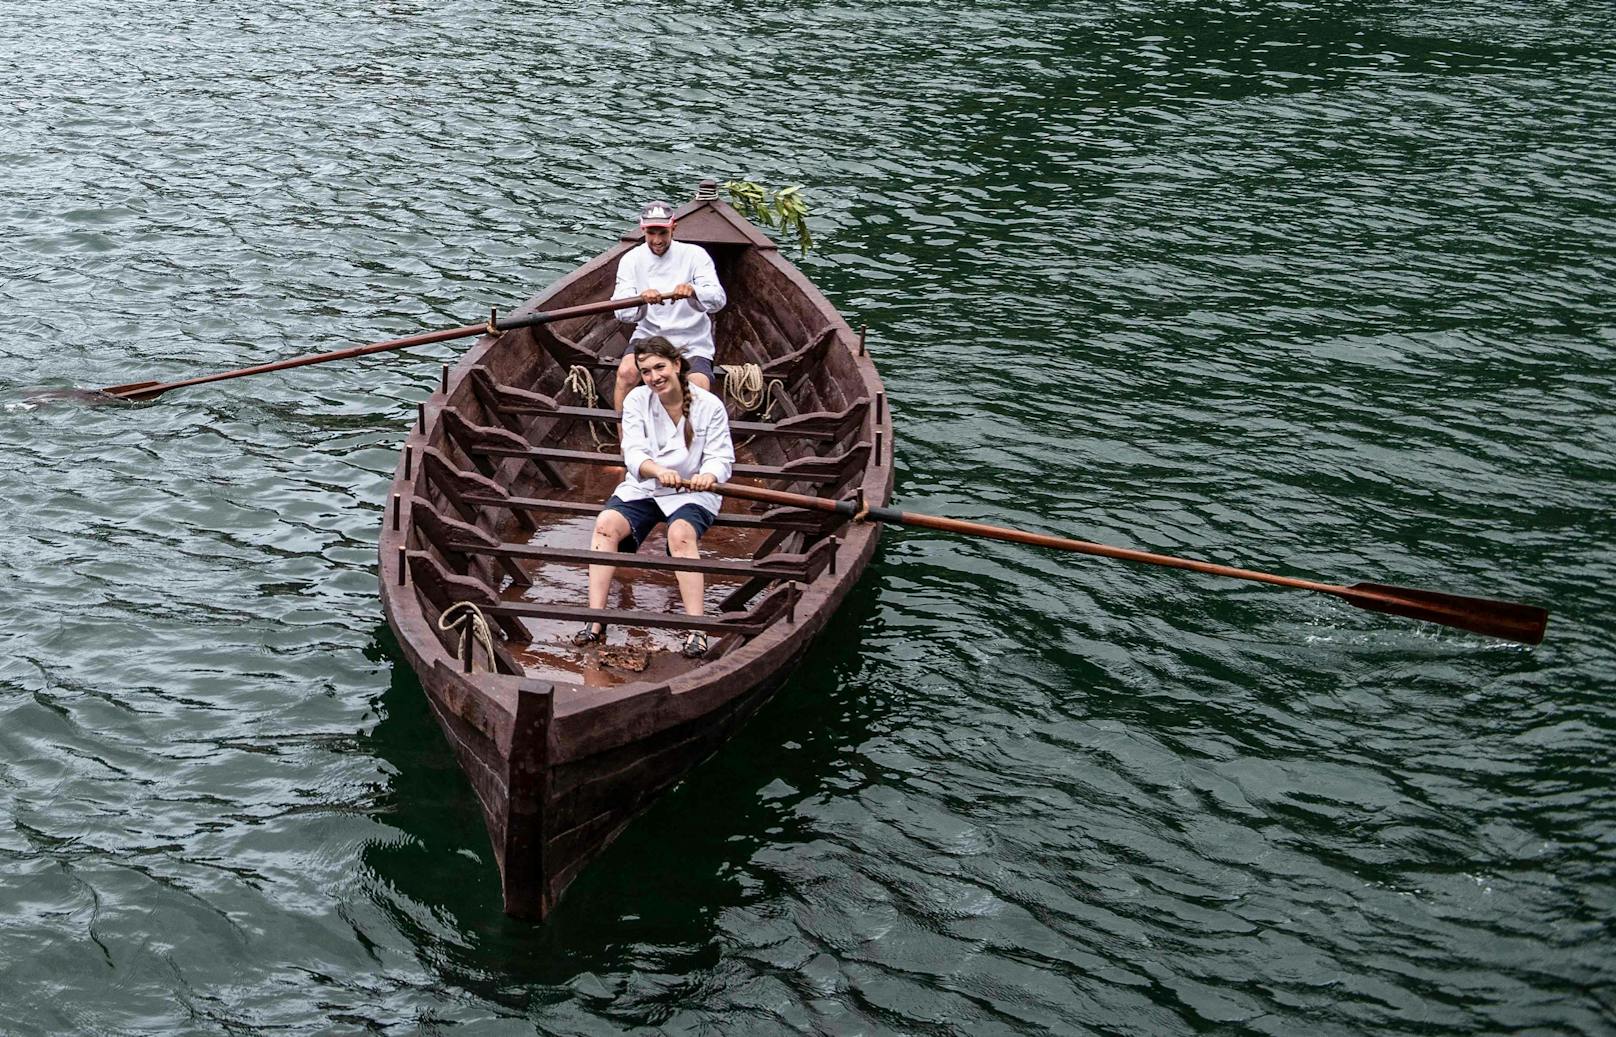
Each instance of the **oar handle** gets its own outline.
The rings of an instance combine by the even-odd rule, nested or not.
[[[1374,583],[1358,583],[1350,587],[1188,559],[937,516],[909,513],[894,508],[861,506],[854,501],[836,500],[750,486],[719,484],[712,491],[728,497],[843,514],[859,521],[888,522],[1185,570],[1332,595],[1358,608],[1427,621],[1528,644],[1540,644],[1546,629],[1548,611],[1537,606]]]
[[[637,295],[556,309],[549,311],[540,311],[515,317],[503,318],[494,318],[491,322],[492,329],[497,332],[516,330],[575,317],[637,307],[646,304],[647,300],[643,296]],[[659,293],[658,303],[674,300],[676,296],[670,293]]]

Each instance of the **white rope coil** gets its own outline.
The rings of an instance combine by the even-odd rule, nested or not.
[[[564,387],[579,397],[587,408],[594,409],[599,407],[600,401],[592,373],[584,365],[574,365],[569,368]],[[597,452],[610,452],[608,448],[613,447],[609,435],[603,439],[598,427],[599,422],[587,422],[586,426],[589,432],[593,446]]]
[[[741,415],[758,409],[761,404],[767,404],[758,416],[759,421],[767,422],[773,420],[773,411],[786,388],[780,379],[771,379],[765,388],[761,365],[753,363],[719,366],[725,373],[725,396],[735,404]]]
[[[725,374],[724,385],[725,396],[736,404],[742,413],[753,410],[762,402],[763,390],[762,368],[754,363],[718,365]]]
[[[466,658],[467,637],[473,637],[482,644],[490,662],[490,671],[494,668],[494,646],[490,628],[485,616],[476,604],[469,602],[458,602],[445,609],[438,619],[439,631],[459,630],[459,638],[456,651],[457,658]]]

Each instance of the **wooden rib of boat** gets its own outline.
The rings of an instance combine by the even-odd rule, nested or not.
[[[544,323],[479,339],[423,404],[401,452],[380,536],[381,593],[388,621],[481,805],[499,867],[506,913],[542,920],[582,868],[658,796],[714,750],[765,700],[804,655],[873,556],[880,526],[817,511],[749,506],[728,498],[695,563],[665,555],[659,534],[624,562],[606,610],[587,610],[585,587],[593,518],[623,473],[610,388],[631,328],[607,313]],[[729,403],[738,461],[732,482],[884,504],[893,481],[891,418],[877,372],[859,336],[769,238],[719,199],[708,181],[677,215],[677,239],[707,248],[730,301],[714,320],[718,363],[761,367],[763,400],[741,391]],[[514,312],[512,318],[610,298],[619,258],[642,239],[637,229]],[[707,614],[698,621],[681,614],[673,571],[700,567],[707,579]],[[610,623],[612,645],[603,650],[573,647],[570,635],[591,618]],[[690,628],[706,630],[713,647],[699,660],[677,652],[678,636]],[[475,604],[492,632],[487,640],[469,634],[471,622],[441,627],[469,612],[460,602]]]

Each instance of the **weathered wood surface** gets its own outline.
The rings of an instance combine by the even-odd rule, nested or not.
[[[874,553],[878,527],[803,508],[721,512],[715,525],[751,539],[747,557],[706,557],[697,561],[596,553],[549,539],[555,529],[574,530],[601,505],[587,489],[622,458],[590,447],[589,427],[612,437],[616,413],[572,403],[563,385],[570,365],[584,365],[603,400],[629,329],[609,316],[570,318],[480,339],[422,404],[401,453],[382,527],[380,570],[384,610],[481,804],[500,867],[507,912],[536,919],[550,912],[572,878],[648,804],[721,743],[771,693],[826,625]],[[717,320],[719,363],[756,363],[786,386],[770,421],[735,421],[732,432],[758,456],[740,475],[883,504],[892,484],[892,430],[879,377],[853,329],[767,239],[721,202],[698,200],[682,211],[677,236],[708,248],[732,302]],[[596,687],[524,673],[532,632],[557,621],[583,623],[592,619],[639,628],[704,629],[715,637],[706,659],[652,680]],[[555,573],[610,559],[624,569],[687,570],[740,581],[718,613],[696,618],[635,608],[586,609],[583,601],[528,600]],[[632,234],[509,316],[558,311],[608,294],[618,258],[639,240]],[[460,600],[477,604],[495,633],[493,673],[481,647],[472,653],[478,672],[462,673],[458,635],[435,629],[441,611]],[[576,650],[552,643],[542,647],[550,658]]]

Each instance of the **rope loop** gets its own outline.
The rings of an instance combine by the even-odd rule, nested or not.
[[[718,365],[725,374],[724,385],[724,395],[732,401],[742,414],[755,410],[763,400],[764,387],[761,366],[753,363]]]
[[[785,394],[785,387],[783,381],[779,379],[771,379],[768,385],[767,394],[767,405],[759,416],[759,421],[768,422],[774,420],[774,408]]]
[[[481,609],[475,603],[463,601],[452,604],[442,612],[438,621],[438,629],[442,631],[459,630],[459,638],[456,650],[456,658],[465,658],[467,638],[472,637],[482,644],[493,668],[494,648],[490,627]]]
[[[758,420],[766,423],[774,420],[774,410],[787,391],[781,379],[770,379],[765,387],[761,365],[753,363],[720,365],[717,369],[724,372],[724,396],[735,405],[738,417],[757,410],[763,404]],[[743,446],[751,442],[752,436],[736,445]]]
[[[569,369],[563,388],[570,390],[582,400],[585,407],[595,409],[599,407],[600,401],[593,376],[589,369],[582,365],[572,365]],[[586,423],[594,449],[598,452],[610,452],[613,447],[609,437],[603,439],[597,422]]]

